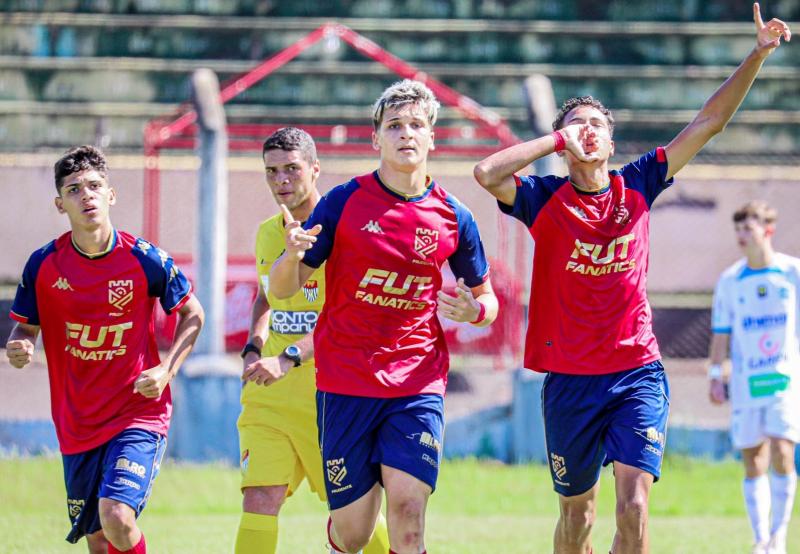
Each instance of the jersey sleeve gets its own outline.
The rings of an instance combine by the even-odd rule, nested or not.
[[[29,258],[26,264],[20,281],[17,287],[17,289],[10,313],[10,317],[16,321],[24,324],[35,325],[40,325],[36,293],[36,282],[38,274],[42,264],[47,256],[55,250],[55,241],[54,241],[33,253]]]
[[[720,334],[729,334],[732,332],[733,318],[732,308],[728,291],[728,280],[723,276],[716,285],[713,298],[711,320],[712,332]]]
[[[502,212],[523,222],[528,228],[532,226],[538,214],[552,195],[554,176],[541,177],[533,175],[525,176],[518,176],[514,176],[517,186],[514,204],[508,205],[498,200],[498,207]]]
[[[664,148],[658,147],[635,161],[624,166],[619,172],[624,177],[626,186],[642,193],[649,208],[659,194],[674,183],[674,178],[666,179],[668,168],[668,162]]]
[[[304,229],[309,229],[318,224],[323,228],[317,236],[317,240],[311,248],[305,252],[302,262],[308,266],[315,269],[320,267],[330,255],[333,248],[337,226],[347,201],[359,185],[354,179],[345,184],[337,186],[322,197],[315,207],[311,215],[304,225]]]
[[[192,289],[190,282],[175,264],[172,258],[166,252],[143,239],[138,238],[132,251],[139,261],[147,278],[149,296],[159,298],[160,303],[165,312],[169,314],[178,309],[189,299]]]
[[[458,242],[455,252],[447,259],[456,278],[463,278],[465,284],[469,287],[475,287],[485,282],[489,274],[489,266],[476,222],[473,215],[469,209],[452,196],[448,196],[447,200],[453,208],[458,222]]]

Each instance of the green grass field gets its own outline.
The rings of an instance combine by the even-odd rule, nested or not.
[[[545,466],[510,466],[472,461],[447,461],[443,466],[438,489],[429,505],[426,544],[432,554],[464,553],[543,554],[551,553],[551,536],[557,513],[557,501]],[[749,552],[750,532],[741,497],[741,470],[737,462],[713,463],[671,458],[666,459],[663,480],[655,485],[651,505],[652,554],[744,554]],[[240,512],[237,469],[212,465],[195,466],[166,463],[155,485],[154,494],[140,521],[152,554],[230,554]],[[62,539],[68,530],[60,459],[54,458],[0,459],[0,551],[4,554],[52,554],[86,552],[84,543],[72,547]],[[326,554],[324,524],[326,520],[325,506],[304,486],[286,505],[281,516],[280,554]],[[606,553],[613,533],[613,477],[604,471],[598,521],[594,535],[595,552]],[[789,552],[800,553],[800,517],[795,517],[789,535]]]

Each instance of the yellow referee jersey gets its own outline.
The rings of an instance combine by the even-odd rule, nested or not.
[[[268,334],[262,349],[262,356],[275,356],[313,330],[324,302],[325,286],[324,265],[317,269],[295,295],[287,299],[279,299],[269,293],[269,273],[273,264],[285,249],[283,216],[279,213],[261,223],[257,234],[255,255],[260,286],[266,293],[270,309]],[[248,381],[242,392],[242,404],[259,404],[272,407],[298,408],[298,402],[315,404],[315,377],[314,362],[311,358],[298,367],[291,369],[286,376],[269,386],[257,385]],[[241,416],[246,418],[246,409]]]

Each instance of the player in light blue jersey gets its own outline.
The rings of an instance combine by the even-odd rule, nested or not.
[[[731,436],[734,447],[741,451],[746,473],[743,485],[745,501],[755,539],[754,554],[786,554],[786,533],[796,489],[795,446],[800,437],[800,342],[798,335],[800,276],[800,259],[774,252],[771,241],[775,229],[776,211],[763,201],[751,201],[735,212],[733,218],[738,244],[746,256],[723,272],[715,290],[712,314],[713,333],[710,354],[710,400],[720,405],[730,396],[732,410],[731,421]],[[723,374],[722,364],[730,351],[732,370],[728,376]],[[772,473],[766,477],[771,464]]]

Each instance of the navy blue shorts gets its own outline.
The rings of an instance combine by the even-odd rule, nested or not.
[[[427,394],[387,399],[350,396],[318,391],[317,396],[319,438],[329,507],[334,510],[348,505],[369,492],[376,483],[381,483],[381,464],[406,472],[435,489],[442,448],[442,439],[444,423],[444,408],[442,395]]]
[[[72,528],[66,540],[74,544],[82,537],[96,532],[101,529],[98,507],[100,498],[109,498],[123,503],[134,509],[138,518],[149,497],[153,482],[158,474],[167,442],[165,437],[154,432],[138,429],[127,429],[97,448],[81,453],[62,456],[67,497],[67,506]]]
[[[667,421],[669,412],[669,386],[664,368],[659,360],[636,369],[604,375],[575,375],[547,373],[542,390],[542,401],[546,440],[551,474],[556,492],[564,496],[575,496],[590,490],[598,481],[601,467],[615,461],[635,467],[652,474],[658,481],[665,446]]]

